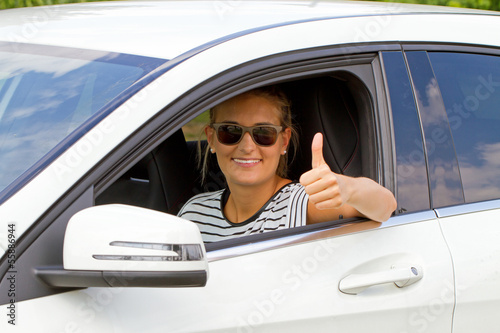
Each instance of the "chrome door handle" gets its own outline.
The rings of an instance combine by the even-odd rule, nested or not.
[[[423,269],[419,266],[404,265],[406,266],[394,266],[390,269],[385,271],[363,274],[351,274],[341,280],[339,284],[339,290],[344,293],[355,295],[372,286],[389,283],[393,283],[398,287],[402,288],[415,283],[423,277]]]

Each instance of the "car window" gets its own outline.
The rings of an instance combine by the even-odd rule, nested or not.
[[[405,53],[411,77],[424,136],[425,149],[432,208],[443,207],[463,203],[464,199],[462,185],[460,180],[459,167],[447,118],[445,106],[439,93],[439,88],[426,52],[422,51],[411,51]]]
[[[373,103],[368,88],[359,78],[346,71],[336,71],[335,75],[301,79],[280,83],[281,88],[291,100],[293,121],[299,132],[299,146],[289,159],[289,179],[296,182],[303,173],[311,169],[311,144],[313,135],[318,132],[325,132],[324,158],[335,172],[353,176],[365,176],[376,180],[377,168],[375,149],[375,132]],[[209,121],[209,111],[204,111],[187,123],[180,129],[170,133],[166,139],[156,144],[154,148],[148,151],[140,161],[129,168],[115,181],[99,192],[95,199],[96,204],[122,203],[144,207],[174,214],[178,213],[186,201],[200,193],[216,191],[225,188],[225,178],[218,165],[216,154],[202,154],[209,160],[203,182],[198,156],[199,149],[205,152],[206,140],[203,128]],[[324,103],[315,103],[319,98]]]
[[[147,66],[148,62],[138,57],[100,52],[85,51],[77,52],[59,48],[23,47],[18,48],[5,46],[0,48],[0,192],[40,160],[80,126],[85,123],[146,73],[160,64],[155,58]]]
[[[500,163],[500,57],[485,55],[438,52],[431,52],[429,56],[439,85],[446,109],[458,159],[461,177],[466,201],[471,202],[490,199],[500,198],[500,178],[498,178],[498,170]]]

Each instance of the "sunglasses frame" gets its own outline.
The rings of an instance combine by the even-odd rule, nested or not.
[[[231,146],[232,145],[237,145],[241,141],[247,131],[249,133],[254,143],[259,146],[264,147],[268,147],[272,146],[276,143],[278,139],[278,135],[283,131],[283,126],[279,125],[274,125],[270,124],[251,126],[243,126],[238,124],[230,123],[213,123],[209,125],[216,131],[216,136],[218,141],[222,144]],[[239,139],[234,143],[228,144],[220,141],[218,132],[219,128],[224,125],[241,127],[243,131]],[[272,144],[268,145],[263,145],[258,143],[255,139],[252,130],[261,127],[270,127],[277,131],[276,140]]]

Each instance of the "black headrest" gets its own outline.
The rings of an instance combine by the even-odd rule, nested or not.
[[[298,178],[300,174],[310,169],[312,156],[310,148],[314,134],[321,131],[324,135],[323,152],[325,160],[334,172],[354,176],[361,176],[361,161],[359,149],[360,144],[358,115],[352,95],[343,81],[332,77],[322,77],[291,83],[286,89],[292,104],[292,111],[295,116],[295,120],[299,127],[300,145],[300,150],[293,166],[295,172],[292,176]]]

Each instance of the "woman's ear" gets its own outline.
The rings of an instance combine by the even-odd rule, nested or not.
[[[290,142],[291,136],[291,130],[290,128],[286,128],[282,133],[283,140],[282,151],[282,152],[287,150]]]
[[[211,126],[207,125],[206,125],[204,129],[207,138],[207,142],[211,149],[213,149],[214,134],[214,130]]]

